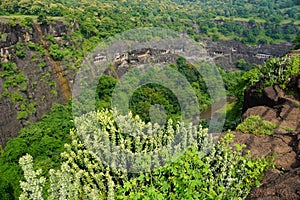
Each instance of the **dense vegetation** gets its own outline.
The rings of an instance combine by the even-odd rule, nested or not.
[[[1,152],[0,165],[0,172],[1,176],[0,187],[0,199],[16,199],[20,194],[19,182],[22,178],[22,171],[18,164],[19,157],[27,153],[35,157],[34,164],[43,170],[44,176],[49,168],[57,168],[62,161],[60,154],[64,149],[63,145],[70,142],[68,133],[70,129],[74,127],[74,125],[71,120],[72,118],[71,109],[70,105],[66,106],[58,105],[53,107],[52,112],[48,115],[44,116],[41,122],[35,123],[21,130],[18,137],[10,140],[7,144],[4,152]]]
[[[47,22],[47,16],[59,16],[80,24],[80,33],[85,37],[97,39],[97,37],[108,37],[124,30],[142,26],[160,26],[167,27],[181,32],[184,31],[197,41],[208,37],[213,40],[224,39],[235,39],[250,44],[274,42],[285,40],[292,41],[299,32],[299,25],[300,15],[298,2],[293,0],[275,1],[254,1],[250,0],[246,1],[234,1],[230,0],[222,1],[218,0],[206,1],[173,1],[169,0],[161,1],[104,1],[73,1],[69,0],[63,1],[9,1],[5,0],[1,2],[0,11],[3,15],[11,14],[24,15],[39,15],[38,20],[42,22]]]
[[[41,122],[33,124],[21,131],[18,137],[9,141],[0,158],[1,184],[0,191],[1,199],[12,199],[19,196],[21,190],[18,183],[22,176],[22,172],[17,160],[22,156],[28,153],[34,157],[34,166],[43,169],[41,174],[47,178],[49,169],[58,169],[65,159],[60,157],[60,153],[64,151],[63,144],[71,142],[69,135],[69,130],[75,126],[71,121],[72,117],[70,105],[65,106],[55,106],[50,114],[45,116]],[[280,65],[275,61],[279,59],[272,59],[262,66],[259,66],[243,74],[238,80],[236,84],[231,83],[232,79],[230,77],[236,77],[236,72],[229,73],[221,72],[225,73],[224,80],[228,88],[228,92],[241,95],[242,91],[251,84],[254,84],[260,80],[254,77],[263,76],[266,80],[270,80],[277,71],[273,69]],[[110,95],[117,80],[109,76],[103,76],[100,80],[98,91],[100,99],[96,102],[99,102],[99,109],[104,108],[109,108],[111,98]],[[294,75],[299,73],[299,64],[297,58],[287,62],[285,58],[281,58],[278,63],[284,62],[286,64],[281,66],[285,72],[284,80],[288,80]],[[159,181],[164,173],[169,173],[168,170],[171,170],[171,166],[178,168],[171,164],[165,167],[157,172],[153,173],[153,180],[158,180],[151,185],[142,186],[147,188],[149,193],[143,195],[164,195],[162,190],[161,192],[152,194],[151,191],[157,187],[161,187]],[[255,120],[255,122],[245,122],[238,127],[245,132],[250,132],[258,126],[263,129],[261,134],[265,131],[269,133],[269,128],[264,129],[259,120]],[[118,190],[119,192],[134,195],[141,195],[134,179],[128,179],[128,187]],[[237,106],[235,111],[230,111],[226,126],[233,128],[238,124],[239,119],[235,112],[241,113],[241,107]],[[198,153],[191,149],[187,154],[192,157],[185,158],[191,161],[195,159],[195,163],[200,162],[197,157]],[[226,195],[223,190],[219,191],[211,191],[211,195]],[[272,84],[284,84],[283,79],[274,79]],[[229,152],[230,155],[236,155],[228,146],[222,150]],[[45,192],[50,187],[48,182],[45,186]],[[242,187],[250,188],[252,184],[246,184]],[[140,185],[142,178],[135,177]],[[238,118],[234,124],[231,120],[233,118]],[[274,63],[274,68],[270,67],[270,63]],[[174,195],[183,195],[174,191]],[[212,165],[212,163],[207,161],[207,166]],[[185,166],[192,171],[191,166]],[[158,99],[164,99],[165,97],[159,97]],[[238,156],[239,159],[247,159]],[[205,166],[201,165],[201,170]],[[146,184],[148,181],[142,181]],[[72,137],[76,137],[73,133]],[[180,168],[177,170],[184,170]]]
[[[295,76],[300,73],[300,68],[299,57],[295,56],[292,60],[286,56],[281,58],[272,58],[265,62],[264,64],[256,66],[248,71],[236,71],[227,73],[221,72],[225,83],[228,87],[228,93],[236,97],[236,102],[232,105],[231,105],[227,111],[227,115],[226,120],[224,127],[224,131],[228,129],[235,129],[240,122],[242,111],[242,107],[244,99],[244,91],[249,87],[257,84],[261,92],[265,87],[277,85],[286,90],[287,85],[291,78]]]
[[[153,171],[149,170],[140,174],[124,173],[104,165],[92,151],[83,145],[74,127],[70,103],[64,106],[60,105],[54,106],[51,113],[45,115],[41,121],[30,125],[20,131],[19,136],[9,140],[4,150],[0,150],[0,199],[17,199],[22,193],[22,198],[40,196],[57,199],[58,195],[67,198],[110,198],[123,199],[129,197],[133,199],[162,199],[166,198],[179,199],[228,199],[246,196],[252,187],[259,185],[259,179],[262,173],[270,164],[268,160],[253,160],[241,155],[241,146],[236,146],[237,152],[230,147],[231,135],[216,144],[209,143],[206,130],[199,127],[192,133],[200,135],[195,142],[193,147],[186,148],[184,154],[177,160]],[[8,22],[13,26],[20,25],[32,29],[35,22],[46,24],[57,18],[69,26],[75,23],[81,25],[70,35],[64,35],[62,39],[70,41],[73,46],[58,44],[52,36],[44,36],[50,45],[48,50],[51,57],[56,61],[66,62],[72,60],[66,67],[73,70],[78,68],[86,52],[92,49],[101,41],[115,34],[131,28],[146,26],[166,27],[180,32],[184,32],[197,41],[205,39],[217,40],[222,39],[233,39],[252,45],[294,40],[297,48],[299,44],[299,4],[297,0],[272,1],[266,0],[261,1],[247,0],[234,1],[230,0],[194,1],[177,0],[153,1],[109,1],[101,0],[83,1],[64,0],[56,1],[2,0],[0,4],[0,13],[4,19],[8,15]],[[298,58],[272,58],[263,65],[253,67],[241,60],[236,63],[240,70],[228,72],[218,68],[223,78],[228,95],[236,96],[237,101],[228,108],[224,129],[234,129],[239,124],[244,90],[251,85],[261,82],[261,87],[277,84],[284,89],[292,76],[300,73]],[[148,84],[135,91],[130,103],[130,108],[134,116],[138,114],[146,122],[150,121],[149,108],[155,104],[162,104],[167,112],[167,118],[174,120],[168,131],[164,128],[163,135],[150,141],[142,140],[138,142],[126,137],[118,129],[115,144],[133,144],[137,146],[124,146],[132,152],[153,150],[172,141],[172,136],[162,137],[171,130],[176,131],[179,125],[180,108],[176,99],[169,89],[153,84]],[[7,97],[13,102],[18,101],[20,108],[18,119],[25,119],[34,112],[34,103],[28,104],[23,94],[27,88],[26,78],[13,62],[1,63],[0,77],[4,80],[4,92],[0,97]],[[196,92],[201,111],[206,109],[212,102],[202,76],[181,56],[171,67],[185,76]],[[118,80],[110,76],[105,75],[100,78],[97,90],[96,109],[110,108],[111,95]],[[22,60],[28,55],[24,52],[28,49],[34,50],[36,54],[30,59],[37,63],[42,70],[46,64],[42,58],[45,53],[42,45],[30,42],[23,44],[19,42],[15,47],[15,55]],[[240,130],[251,132],[255,127],[267,124],[255,118],[254,122],[245,122],[239,126]],[[205,143],[211,150],[205,157],[199,149]],[[104,129],[114,127],[115,123],[111,120],[102,124]],[[109,111],[97,112],[102,118],[98,121],[110,116]],[[271,134],[267,127],[259,133]],[[112,141],[113,131],[106,131]],[[186,125],[182,125],[180,130],[186,133]],[[19,166],[19,158],[27,154],[31,154],[22,158]],[[89,120],[88,115],[81,118]],[[140,121],[141,127],[147,126]],[[11,94],[12,88],[17,92]],[[20,187],[19,180],[23,181]]]
[[[50,179],[42,178],[40,170],[34,171],[31,156],[27,155],[20,159],[20,163],[24,172],[26,180],[21,185],[23,192],[20,199],[40,199],[44,198],[49,199],[131,199],[219,199],[244,198],[253,186],[259,185],[259,178],[263,172],[270,164],[267,159],[255,160],[241,156],[241,146],[235,146],[239,151],[233,151],[230,145],[233,135],[229,134],[215,145],[207,134],[201,127],[192,127],[181,122],[177,124],[176,128],[172,128],[172,123],[156,134],[157,125],[150,123],[146,124],[138,118],[118,115],[118,119],[123,119],[124,127],[130,127],[132,135],[139,135],[135,137],[130,137],[121,129],[117,127],[110,111],[102,111],[88,114],[76,119],[79,126],[77,130],[71,131],[72,141],[70,145],[66,145],[66,151],[62,154],[64,161],[59,170],[50,170]],[[46,184],[50,185],[50,190],[42,189]],[[146,138],[142,135],[154,131]],[[94,122],[96,116],[100,129]],[[166,166],[160,166],[167,161]],[[141,173],[129,173],[131,172],[143,172]],[[90,138],[92,134],[94,139]]]

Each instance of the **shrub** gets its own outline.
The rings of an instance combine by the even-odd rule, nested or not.
[[[32,18],[28,17],[23,18],[20,22],[20,25],[23,26],[25,26],[31,29],[32,29],[33,23],[34,23]]]
[[[27,45],[31,50],[35,50],[36,48],[36,46],[34,42],[30,41],[29,42],[28,40]]]
[[[46,62],[42,61],[44,62],[42,62],[37,65],[41,68],[47,67],[46,66]]]
[[[274,129],[277,128],[277,125],[270,122],[262,119],[258,116],[249,116],[246,120],[237,126],[237,130],[241,131],[245,133],[253,134],[258,135],[273,135],[274,133]]]
[[[49,52],[51,56],[52,56],[54,60],[61,61],[63,60],[64,56],[62,49],[61,51],[58,45],[56,44],[52,44],[50,47],[50,48]]]
[[[17,67],[15,63],[9,62],[2,62],[1,64],[2,68],[6,71],[12,71],[13,72],[17,71]],[[3,77],[2,75],[1,77]]]
[[[65,145],[66,151],[61,154],[64,160],[59,170],[49,170],[50,178],[45,180],[39,171],[34,171],[32,167],[32,157],[27,155],[19,160],[27,181],[21,182],[23,190],[21,197],[32,196],[41,196],[40,191],[50,199],[138,199],[218,199],[245,198],[252,187],[259,185],[260,176],[269,165],[268,161],[264,159],[256,160],[241,156],[241,147],[235,152],[231,147],[233,134],[228,134],[220,141],[214,144],[207,135],[207,129],[196,127],[179,122],[174,129],[170,121],[168,126],[157,134],[155,134],[156,125],[150,123],[146,124],[138,118],[131,115],[123,116],[118,115],[116,119],[121,121],[121,125],[130,129],[135,137],[130,137],[121,130],[114,120],[112,111],[104,110],[87,114],[74,120],[78,123],[76,129],[71,131],[72,143]],[[172,162],[167,162],[165,166],[160,167],[162,157],[152,157],[148,166],[145,156],[139,157],[140,153],[147,152],[151,158],[158,149],[162,156],[167,155],[161,147],[173,148],[169,144],[176,143],[175,133],[182,144],[174,146],[174,151],[182,153]],[[122,148],[130,155],[135,155],[137,159],[128,158],[121,153],[111,154],[110,151],[115,151]],[[139,173],[127,173],[127,169],[121,166],[130,166],[136,169],[143,169],[146,171]],[[95,140],[82,143],[81,138],[91,137]],[[106,160],[114,164],[117,168],[107,166]],[[45,183],[50,185],[50,190],[42,189]],[[143,137],[143,131],[149,133],[148,137]],[[32,188],[24,187],[32,184]],[[140,138],[135,135],[142,134]],[[95,123],[96,118],[99,124]]]
[[[16,55],[21,58],[24,58],[26,56],[25,51],[24,45],[20,42],[19,41],[16,45]]]
[[[264,82],[263,87],[269,86],[278,85],[283,89],[285,89],[287,84],[291,79],[292,77],[300,73],[300,67],[299,58],[296,56],[295,58],[291,59],[287,57],[279,58],[273,58],[267,61],[266,63],[259,67],[259,68],[261,72],[262,73],[261,78]]]

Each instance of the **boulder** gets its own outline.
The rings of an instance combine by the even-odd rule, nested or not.
[[[250,157],[255,158],[262,158],[273,155],[275,156],[275,165],[286,170],[290,170],[295,168],[300,167],[300,161],[297,155],[300,153],[297,148],[299,142],[297,136],[293,135],[276,135],[272,136],[260,135],[245,134],[240,132],[235,132],[234,142],[240,144],[245,144],[246,146],[244,150],[243,149],[244,153],[250,150]]]
[[[257,84],[253,86],[252,86],[245,90],[244,95],[244,97],[243,112],[247,111],[247,109],[257,106],[265,106],[272,107],[281,104],[285,102],[283,90],[278,86],[276,86],[278,85],[266,87],[263,91],[260,91],[259,87],[261,85]]]
[[[275,171],[270,170],[265,173],[265,178],[272,176],[274,178],[269,178],[266,182],[259,187],[253,189],[249,195],[247,196],[246,200],[299,200],[300,198],[300,168],[299,168],[292,170],[282,175]]]

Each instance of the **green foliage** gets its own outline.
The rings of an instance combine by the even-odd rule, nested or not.
[[[246,90],[249,86],[253,85],[261,80],[260,77],[261,77],[261,73],[257,67],[254,68],[244,73],[239,80],[238,80],[234,90],[235,92],[235,97],[239,98],[239,99],[243,100],[244,94],[245,88]]]
[[[296,38],[295,38],[293,42],[295,46],[294,47],[295,51],[296,50],[300,49],[300,35],[298,34]]]
[[[21,58],[24,58],[26,56],[25,51],[24,45],[20,42],[19,41],[16,45],[16,55]]]
[[[45,54],[44,50],[42,45],[39,45],[31,41],[28,41],[27,44],[28,47],[32,50],[38,51],[41,55],[42,56],[46,55]]]
[[[14,27],[15,26],[17,25],[16,20],[16,18],[12,18],[14,19],[9,20],[9,22],[8,22],[10,26]]]
[[[1,64],[2,69],[3,67],[3,72],[1,72],[1,78],[5,77],[10,75],[16,71],[17,71],[17,65],[16,67],[15,63],[9,62],[4,62],[2,63]]]
[[[235,64],[237,68],[239,68],[241,70],[245,70],[246,71],[250,69],[251,68],[251,64],[244,60],[245,59],[240,59],[238,60],[237,60]]]
[[[300,69],[299,58],[295,57],[291,59],[287,57],[281,58],[271,58],[265,63],[259,66],[257,66],[250,70],[242,74],[242,76],[236,81],[236,85],[232,89],[234,92],[235,97],[242,101],[243,101],[244,93],[245,89],[251,86],[259,83],[260,90],[262,91],[265,87],[270,86],[279,85],[283,89],[285,89],[287,84],[291,79],[294,76],[300,73]]]
[[[151,121],[150,118],[149,111],[152,105],[161,105],[167,113],[167,118],[171,118],[175,121],[179,120],[180,114],[180,106],[175,95],[169,90],[168,89],[156,84],[146,84],[148,85],[144,85],[136,90],[133,95],[130,101],[130,109],[133,113],[135,115],[139,115],[143,120],[147,122]]]
[[[41,68],[47,67],[46,66],[46,62],[42,62],[37,65]]]
[[[244,72],[238,71],[227,73],[221,70],[220,72],[222,75],[228,94],[232,94],[237,98],[237,102],[233,109],[227,113],[227,119],[225,124],[225,128],[233,129],[239,120],[241,116],[241,112],[244,98],[244,91],[251,86],[258,84],[258,90],[262,91],[265,87],[270,86],[279,85],[282,89],[286,89],[287,85],[291,79],[293,77],[300,73],[300,67],[299,58],[296,56],[293,58],[284,57],[280,58],[271,58],[265,63],[259,66],[256,66],[248,71]]]
[[[112,3],[105,1],[101,1],[93,0],[88,3],[84,2],[66,1],[59,2],[53,1],[47,2],[35,1],[30,3],[26,1],[19,2],[15,0],[11,1],[4,0],[0,4],[0,10],[7,15],[12,14],[34,15],[39,23],[49,23],[47,17],[54,16],[61,16],[70,21],[74,19],[80,24],[80,28],[77,32],[86,39],[85,44],[85,48],[89,49],[90,45],[94,45],[90,39],[101,38],[106,38],[122,31],[136,27],[146,26],[167,27],[180,32],[184,29],[194,40],[200,40],[209,37],[213,40],[238,38],[242,41],[248,44],[254,44],[264,42],[278,42],[284,40],[291,41],[299,32],[296,21],[300,19],[300,15],[297,8],[293,2],[289,1],[283,1],[279,2],[274,0],[257,2],[253,1],[236,1],[234,2],[217,0],[207,1],[175,1],[171,0],[157,1],[159,0],[138,2],[121,1]],[[11,21],[12,25],[16,25],[16,21]]]
[[[273,135],[274,133],[274,129],[277,128],[277,125],[270,122],[262,119],[258,116],[248,116],[243,122],[237,126],[237,130],[244,132],[242,133],[247,133],[257,135]]]
[[[231,130],[235,130],[235,129],[240,122],[242,114],[242,102],[240,101],[235,101],[231,107],[226,111],[226,117],[225,122],[223,127],[223,131]]]
[[[43,12],[39,14],[37,18],[37,22],[44,24],[48,24],[49,20],[47,17],[46,13]]]
[[[227,199],[238,198],[243,199],[247,195],[251,188],[259,185],[259,177],[263,174],[262,173],[269,164],[266,160],[252,160],[248,158],[240,156],[239,153],[233,151],[225,143],[218,143],[207,157],[203,157],[203,155],[194,148],[189,149],[181,158],[172,163],[150,173],[142,174],[136,178],[124,183],[124,187],[120,187],[117,191],[117,199],[204,199]]]
[[[27,44],[27,46],[31,49],[35,50],[36,46],[36,44],[34,42],[30,41],[28,41]]]
[[[60,190],[59,186],[66,184],[63,174],[67,174],[69,179],[70,193],[77,197],[85,198],[95,195],[101,198],[112,197],[114,189],[119,196],[131,194],[135,198],[148,196],[150,199],[169,198],[168,191],[175,198],[204,198],[236,198],[233,194],[245,195],[256,182],[261,172],[264,161],[260,162],[247,160],[248,171],[238,168],[240,164],[246,161],[231,161],[236,164],[231,170],[225,161],[224,168],[213,171],[215,164],[220,165],[216,159],[212,162],[199,159],[199,152],[192,148],[187,151],[182,160],[167,165],[160,171],[144,173],[143,176],[128,175],[123,180],[123,174],[109,169],[98,169],[100,165],[95,157],[83,147],[79,140],[67,148],[64,159],[66,164],[61,165],[62,160],[59,155],[63,150],[62,144],[68,142],[68,130],[73,127],[69,108],[57,106],[51,114],[44,117],[43,121],[33,125],[21,131],[19,137],[10,140],[4,153],[0,158],[0,199],[18,197],[20,193],[21,168],[17,164],[18,158],[28,153],[34,156],[35,167],[43,169],[43,176],[47,177],[49,168],[60,169],[51,172],[53,182],[52,186],[56,192]],[[274,42],[293,39],[299,32],[294,22],[300,18],[298,10],[291,1],[234,1],[230,3],[218,0],[206,1],[147,1],[118,1],[112,2],[92,0],[88,2],[67,1],[53,2],[4,0],[0,2],[0,12],[5,15],[14,14],[36,15],[39,23],[49,23],[47,16],[64,16],[67,24],[80,24],[79,29],[67,36],[73,46],[58,45],[53,36],[46,37],[50,42],[50,55],[56,60],[60,61],[75,58],[73,69],[79,66],[84,55],[84,51],[92,49],[103,39],[128,29],[144,26],[166,27],[181,32],[185,30],[193,38],[199,40],[210,37],[214,40],[234,38],[249,44]],[[236,94],[238,101],[227,121],[226,127],[234,127],[238,120],[244,90],[249,86],[265,80],[265,85],[279,84],[283,89],[291,77],[299,72],[299,60],[289,61],[276,60],[246,72],[227,73],[224,77],[225,86],[229,94]],[[18,119],[25,119],[35,112],[35,104],[26,100],[22,92],[26,92],[27,86],[27,78],[19,72],[15,63],[1,63],[0,77],[4,79],[5,90],[0,97],[7,97],[13,102],[18,102],[19,108]],[[163,103],[176,120],[177,112],[170,105],[176,105],[175,100],[167,101],[171,96],[169,91],[153,85],[149,85],[139,89],[133,97],[132,102],[137,102],[131,108],[134,114],[139,114],[145,119],[150,116],[143,116],[152,103]],[[203,79],[182,57],[174,67],[186,77],[197,93],[199,104],[203,106],[203,110],[212,102]],[[100,80],[97,90],[97,109],[110,108],[111,94],[117,81],[112,78],[105,77]],[[11,26],[23,25],[31,28],[34,17],[19,17],[8,21]],[[243,160],[245,157],[237,156],[223,144],[222,156]],[[26,56],[24,44],[18,42],[16,46],[16,54],[20,59]],[[27,46],[45,56],[43,47],[28,41]],[[232,180],[224,178],[224,169],[229,169],[229,176],[238,177],[228,185],[221,180]],[[249,180],[228,189],[237,180],[242,180],[242,176]],[[90,183],[91,179],[95,182],[86,187],[76,186],[80,183]],[[243,62],[238,62],[238,66],[243,69],[249,67]],[[151,140],[149,147],[149,152],[157,144]],[[44,192],[48,193],[47,189],[50,185],[49,180],[44,187]],[[122,135],[123,139],[130,142],[134,141]],[[100,193],[96,194],[96,190],[90,188],[101,188]],[[82,193],[78,195],[75,190],[79,187]],[[39,67],[45,67],[45,62],[40,62]],[[150,95],[150,91],[159,91],[154,95]],[[191,181],[192,185],[188,185],[187,176]],[[200,190],[199,194],[194,194],[194,190]],[[77,171],[69,172],[74,166]],[[211,184],[203,181],[212,179]],[[133,152],[137,147],[128,148]],[[52,90],[52,95],[57,95],[56,91]],[[236,79],[242,74],[241,80]],[[41,58],[37,55],[36,61]],[[283,24],[283,20],[289,23]],[[187,160],[186,166],[183,160]],[[207,175],[202,177],[201,173]],[[297,47],[297,37],[295,41]]]
[[[3,71],[0,71],[0,77],[4,79],[4,87],[7,92],[11,89],[14,88],[18,88],[18,90],[22,91],[26,91],[27,89],[27,79],[24,75],[20,73],[15,64],[16,63],[9,62],[5,62],[7,63],[1,63],[1,64]],[[10,99],[13,101],[12,94],[11,95],[10,93],[11,97]]]
[[[22,26],[26,26],[28,28],[32,29],[33,23],[34,23],[32,18],[28,17],[23,18],[20,22],[21,27]]]
[[[262,87],[278,85],[283,89],[285,89],[287,84],[288,84],[292,77],[300,73],[300,63],[299,59],[296,55],[293,59],[287,58],[289,57],[277,58],[272,58],[269,60],[264,64],[259,67],[261,74],[260,78],[264,81]]]
[[[19,120],[23,119],[27,119],[30,115],[36,111],[35,106],[36,108],[36,103],[30,103],[26,105],[25,104],[21,104],[20,107],[20,111],[18,113],[17,119]]]
[[[29,100],[25,97],[24,93],[26,93],[28,85],[27,84],[27,77],[20,73],[15,63],[7,62],[6,63],[2,63],[2,67],[3,71],[1,72],[0,70],[0,77],[4,79],[4,85],[5,93],[0,96],[0,97],[4,97],[5,96],[9,98],[11,102],[15,103],[17,102],[18,108],[18,112],[17,119],[19,120],[23,120],[21,119],[27,120],[29,116],[36,112],[35,106],[37,105],[33,102],[29,102]]]
[[[104,75],[102,75],[99,80],[96,91],[97,95],[96,101],[97,107],[97,109],[101,110],[101,109],[105,108],[109,108],[111,107],[110,102],[111,104],[111,96],[117,82],[117,80],[110,76]]]
[[[64,57],[64,53],[63,52],[59,47],[57,44],[52,44],[49,49],[49,52],[51,56],[52,56],[54,60],[61,61],[62,61]]]
[[[13,193],[13,187],[8,181],[1,179],[4,177],[0,177],[0,199],[5,200],[13,200],[15,199],[12,193]]]
[[[62,154],[64,161],[61,165],[59,170],[50,170],[50,179],[46,179],[46,184],[50,184],[49,190],[43,190],[46,199],[135,199],[218,199],[245,198],[251,188],[259,185],[259,180],[264,171],[271,164],[265,159],[253,160],[241,155],[242,147],[237,144],[237,152],[231,148],[231,144],[233,135],[229,134],[214,145],[207,135],[207,130],[202,130],[201,127],[195,129],[180,122],[175,129],[168,125],[162,132],[145,140],[143,137],[127,137],[115,124],[112,111],[102,111],[95,113],[90,113],[74,120],[78,123],[77,131],[71,130],[72,144],[65,145],[66,151]],[[141,152],[146,152],[150,155],[154,155],[155,149],[159,149],[160,155],[166,155],[161,147],[166,145],[169,149],[169,141],[174,141],[174,133],[181,133],[181,143],[185,137],[187,142],[173,150],[180,154],[173,160],[160,167],[162,157],[152,157],[150,166],[146,163],[147,156],[138,157],[136,161],[124,155],[114,154],[117,149],[126,149],[127,154],[139,156]],[[133,135],[139,134],[146,129],[155,131],[155,125],[146,124],[130,115],[126,116],[117,115],[117,121],[122,120],[121,124],[127,127],[134,121],[136,126],[131,126]],[[41,186],[40,191],[44,183],[44,177],[37,176],[36,171],[28,167],[24,171],[27,181],[21,183],[25,186],[31,183]],[[139,174],[129,173],[121,166],[127,166],[131,164],[133,168],[140,169],[146,167],[146,171]],[[22,196],[40,194],[34,191],[30,193],[34,187],[29,190],[23,188]],[[86,138],[89,134],[93,134],[93,138],[98,141],[87,141],[83,144],[80,138]],[[27,160],[26,166],[21,162],[21,167],[32,166],[32,161],[26,155],[21,161]],[[106,161],[114,163],[117,168],[106,166]],[[101,126],[94,124],[95,116]],[[103,151],[103,155],[98,154]]]
[[[53,44],[55,44],[55,40],[54,36],[50,35],[46,35],[45,38]]]
[[[75,126],[72,121],[71,106],[55,105],[50,114],[43,116],[42,121],[33,124],[21,130],[18,136],[9,140],[5,148],[4,154],[0,156],[0,170],[1,174],[0,179],[5,180],[0,182],[0,189],[10,188],[7,192],[7,196],[13,196],[15,200],[20,196],[21,190],[19,183],[22,178],[22,171],[18,164],[19,158],[28,153],[35,158],[34,165],[43,170],[42,175],[46,175],[48,177],[47,173],[50,168],[56,169],[60,166],[61,160],[60,154],[64,149],[64,144],[69,142],[69,130]]]
[[[129,101],[129,109],[132,111],[133,115],[138,115],[146,122],[157,119],[161,119],[157,121],[166,121],[171,118],[175,122],[179,120],[181,116],[181,108],[177,98],[170,89],[158,84],[152,83],[144,84],[138,88],[130,88],[131,85],[128,86],[128,90],[134,89],[134,92]],[[199,109],[201,111],[205,110],[211,102],[210,96],[205,82],[212,82],[216,84],[221,80],[215,81],[215,74],[209,69],[210,65],[206,63],[198,64],[202,67],[201,70],[205,75],[206,80],[202,77],[196,67],[187,62],[185,58],[179,57],[176,62],[176,65],[171,63],[170,67],[180,72],[172,76],[177,76],[180,74],[185,77],[185,78],[194,91],[198,99]],[[115,88],[117,81],[112,77],[104,75],[100,77],[97,89],[97,95],[96,99],[97,109],[106,108],[110,108],[111,97],[112,93]],[[128,81],[135,82],[140,78],[144,80],[148,77],[139,77],[135,74],[134,69],[130,71],[132,79]],[[147,72],[147,76],[151,76],[151,74],[158,73],[159,70],[154,67]],[[181,90],[186,90],[185,85],[179,82],[175,83],[177,88],[184,88]],[[162,115],[158,114],[161,110],[166,112],[166,120]],[[192,117],[196,110],[188,110],[189,108],[186,109]],[[191,101],[188,97],[182,96],[185,102]],[[151,117],[151,113],[160,115],[161,116]],[[160,109],[155,105],[161,105]],[[211,92],[216,92],[213,88]],[[214,94],[216,99],[218,94]]]

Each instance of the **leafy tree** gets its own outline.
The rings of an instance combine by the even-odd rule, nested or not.
[[[117,80],[110,76],[106,75],[102,75],[99,80],[99,83],[97,87],[96,92],[98,96],[96,99],[97,103],[97,109],[101,110],[103,108],[110,108],[111,96],[117,82]]]
[[[251,66],[248,62],[243,59],[239,59],[241,60],[237,60],[236,63],[237,68],[241,69],[242,70],[249,70]]]
[[[293,42],[295,46],[294,45],[294,49],[297,49],[295,50],[300,49],[300,35],[297,35],[297,36]]]
[[[43,12],[39,14],[37,18],[37,22],[44,24],[48,24],[49,21],[46,14],[47,13],[43,13]]]

